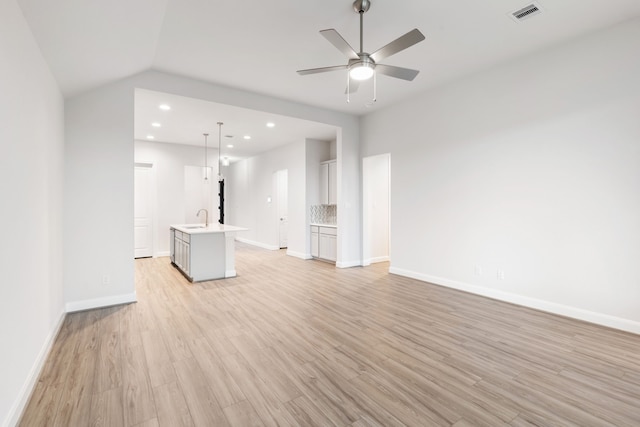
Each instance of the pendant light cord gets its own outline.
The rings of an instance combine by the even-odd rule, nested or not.
[[[224,122],[216,122],[219,127],[219,138],[218,157],[218,178],[219,182],[222,178],[221,161],[221,130],[223,123]]]
[[[204,133],[205,140],[204,151],[204,160],[205,176],[204,180],[208,180],[208,176],[207,157],[208,152],[207,141],[208,133]]]

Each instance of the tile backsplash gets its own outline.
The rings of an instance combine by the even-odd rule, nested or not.
[[[311,215],[310,222],[313,223],[325,224],[336,225],[337,221],[337,205],[312,205],[310,213]]]

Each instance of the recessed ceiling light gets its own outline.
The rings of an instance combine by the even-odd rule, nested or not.
[[[269,122],[265,125],[270,128],[271,128],[275,127],[275,123],[271,122]]]
[[[154,122],[150,124],[154,127],[158,127],[157,128],[161,127],[161,123],[157,122]]]
[[[227,148],[232,148],[235,146],[233,144],[229,144],[228,143]]]
[[[246,140],[250,140],[251,138],[251,136],[249,135],[244,135],[243,139],[244,138]]]
[[[147,135],[146,139],[147,137],[147,139],[151,139],[151,140],[155,138],[153,135]]]
[[[168,111],[172,109],[171,108],[168,104],[163,104],[159,105],[159,108],[164,111]]]

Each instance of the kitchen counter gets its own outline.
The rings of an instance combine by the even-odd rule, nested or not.
[[[204,281],[225,278],[236,277],[235,262],[235,234],[249,229],[230,225],[214,223],[205,227],[204,224],[183,224],[170,226],[170,254],[172,264],[181,271],[184,276],[192,282]]]
[[[224,233],[238,231],[245,231],[249,229],[225,224],[215,223],[209,225],[205,227],[204,224],[194,224],[172,225],[170,227],[181,232],[189,234],[216,233]]]
[[[317,223],[312,223],[309,225],[313,226],[324,227],[337,228],[337,224],[333,224]]]

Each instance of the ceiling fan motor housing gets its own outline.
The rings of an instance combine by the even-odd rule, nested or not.
[[[370,0],[355,0],[353,4],[353,6],[354,10],[358,13],[363,13],[368,11],[371,3]]]
[[[364,52],[359,54],[358,53],[359,59],[350,59],[348,64],[348,68],[359,67],[364,67],[375,68],[375,62],[374,60],[370,58],[369,54]]]

